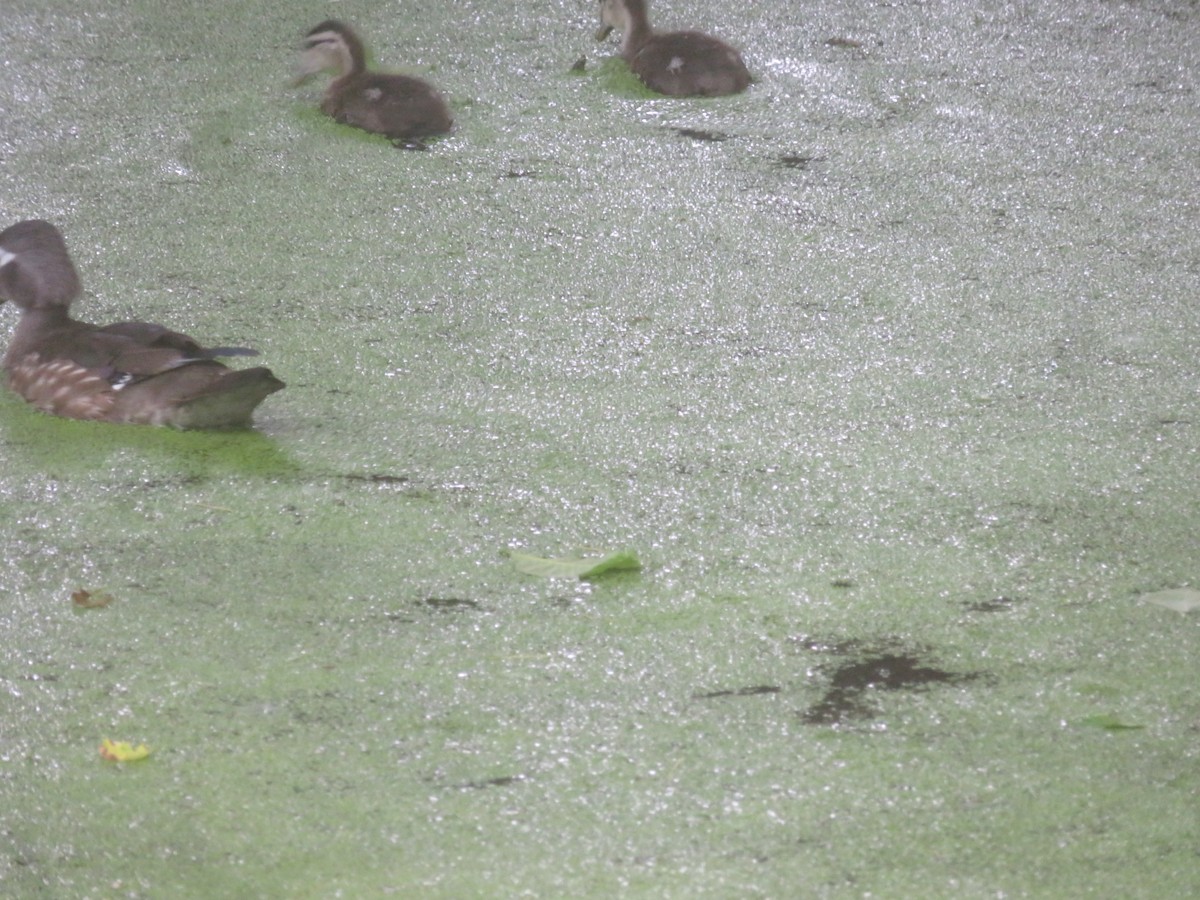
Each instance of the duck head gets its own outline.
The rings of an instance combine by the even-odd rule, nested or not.
[[[323,72],[330,72],[339,78],[356,72],[365,71],[365,52],[361,41],[350,27],[336,20],[326,20],[311,30],[304,39],[293,85],[298,86],[314,75]]]
[[[600,0],[600,13],[601,25],[595,36],[597,41],[602,41],[615,29],[627,34],[631,29],[631,6],[636,6],[641,10],[642,18],[646,16],[646,6],[643,0]]]
[[[55,226],[43,220],[27,220],[14,224],[0,233],[0,303],[10,300],[23,310],[56,307],[68,307],[81,291],[81,284],[61,234]]]

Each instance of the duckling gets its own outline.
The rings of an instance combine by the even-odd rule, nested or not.
[[[51,222],[26,219],[0,232],[0,304],[9,299],[22,311],[12,342],[0,363],[12,390],[40,410],[61,417],[112,422],[173,426],[180,429],[246,427],[261,400],[286,386],[265,367],[231,370],[216,358],[258,354],[249,348],[204,348],[187,336],[147,322],[122,322],[102,327],[72,320],[69,307],[81,292],[81,283],[60,232]]]
[[[621,56],[627,61],[635,75],[650,89],[669,96],[721,96],[742,92],[751,83],[751,77],[738,51],[719,39],[696,31],[654,32],[649,22],[646,0],[600,0],[601,27],[596,34],[596,41],[603,41],[615,27],[622,32]]]
[[[336,20],[327,20],[316,26],[306,35],[294,85],[298,86],[319,72],[332,72],[335,77],[328,87],[321,103],[321,110],[336,121],[393,139],[399,146],[422,147],[420,137],[448,132],[452,125],[452,117],[444,99],[432,85],[416,77],[368,72],[366,66],[364,46],[355,32],[348,26]]]

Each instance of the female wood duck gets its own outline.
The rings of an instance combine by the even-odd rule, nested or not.
[[[81,291],[80,281],[59,230],[42,220],[26,220],[0,231],[0,304],[9,299],[21,309],[21,317],[2,363],[10,388],[41,411],[68,418],[192,428],[248,427],[253,411],[266,396],[286,386],[265,367],[231,370],[215,358],[257,353],[247,348],[203,348],[189,337],[148,322],[123,322],[101,327],[72,320],[68,307]]]
[[[452,125],[452,117],[445,101],[437,90],[428,83],[415,77],[375,73],[367,71],[363,43],[350,27],[336,20],[327,20],[313,28],[306,37],[295,81],[297,86],[316,73],[328,71],[335,75],[322,100],[321,110],[336,121],[391,138],[401,146],[421,147],[419,138],[448,132]]]
[[[595,36],[598,41],[605,39],[615,27],[622,32],[621,54],[637,77],[652,90],[671,96],[721,96],[742,92],[751,83],[751,77],[738,51],[719,39],[696,31],[654,32],[649,23],[646,0],[600,0],[601,27]]]

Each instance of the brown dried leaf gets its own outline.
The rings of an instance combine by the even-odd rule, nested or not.
[[[81,588],[71,593],[71,598],[73,603],[77,608],[84,609],[93,609],[107,607],[114,599],[111,594],[104,592],[93,592]]]

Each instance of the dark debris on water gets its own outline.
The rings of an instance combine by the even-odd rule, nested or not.
[[[874,718],[878,713],[869,700],[872,691],[911,691],[939,685],[965,683],[981,677],[981,673],[948,671],[929,663],[930,652],[928,648],[907,646],[899,640],[888,638],[873,642],[858,641],[830,642],[803,636],[795,640],[802,649],[843,658],[837,664],[817,667],[821,673],[828,675],[828,685],[821,699],[799,715],[804,723],[816,725],[835,725]]]

